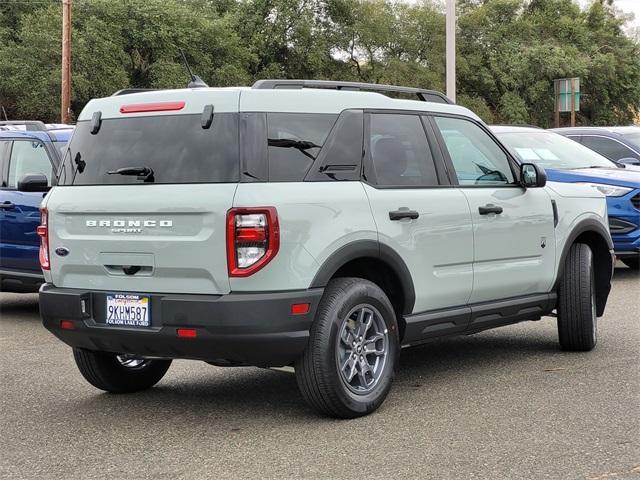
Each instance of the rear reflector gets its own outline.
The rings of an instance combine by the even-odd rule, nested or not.
[[[292,304],[291,307],[291,314],[294,315],[303,315],[309,313],[310,309],[310,304],[308,303],[302,303],[298,304]]]
[[[178,329],[177,330],[177,336],[181,338],[195,338],[197,337],[197,333],[196,329],[188,328],[180,328]]]
[[[124,105],[120,107],[120,113],[124,114],[133,113],[151,112],[164,111],[172,111],[181,110],[185,105],[185,101],[179,102],[168,102],[154,103],[136,104]]]
[[[69,320],[61,320],[60,323],[60,328],[67,330],[71,330],[75,329],[75,324],[73,321]]]

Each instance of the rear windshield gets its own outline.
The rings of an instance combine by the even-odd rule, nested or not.
[[[215,183],[238,182],[239,175],[238,115],[233,113],[216,113],[209,129],[202,129],[201,114],[189,115],[157,116],[103,120],[97,134],[91,134],[91,122],[85,121],[78,123],[60,170],[59,185],[100,185],[107,184],[118,185],[144,183]]]

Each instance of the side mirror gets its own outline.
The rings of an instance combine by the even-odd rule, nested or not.
[[[531,188],[544,187],[547,181],[547,177],[546,173],[543,168],[535,164],[531,163],[522,163],[521,166],[520,176],[521,178],[520,182],[523,187],[527,188]]]
[[[631,157],[629,158],[624,158],[617,160],[618,163],[628,165],[640,166],[640,159],[639,159]]]
[[[42,174],[38,173],[39,174],[26,174],[18,181],[17,190],[23,192],[45,192],[49,191],[50,187],[48,184],[48,180],[46,176]]]

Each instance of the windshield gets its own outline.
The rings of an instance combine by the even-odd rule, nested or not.
[[[238,115],[233,113],[217,113],[209,129],[202,128],[200,114],[151,116],[145,117],[109,119],[102,120],[99,131],[92,135],[90,121],[79,122],[65,155],[59,174],[59,185],[98,185],[105,184],[118,185],[142,183],[214,183],[237,182],[239,177]],[[154,175],[137,175],[137,170],[145,172],[150,171]]]
[[[639,131],[621,133],[623,134],[621,135],[627,140],[633,143],[638,147],[640,147],[640,129],[637,130]]]
[[[586,147],[574,141],[554,133],[543,131],[530,131],[526,132],[496,132],[498,138],[515,153],[521,161],[534,163],[548,169],[573,169],[599,167],[606,168],[616,168],[616,164]]]

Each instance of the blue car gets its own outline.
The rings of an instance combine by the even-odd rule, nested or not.
[[[634,126],[628,126],[626,127],[581,127],[552,129],[551,130],[575,141],[591,149],[613,161],[633,165],[640,165],[640,127]]]
[[[35,292],[44,281],[39,262],[39,250],[40,240],[35,230],[40,222],[39,206],[48,189],[55,181],[55,172],[61,158],[63,149],[70,138],[73,128],[68,125],[49,125],[35,121],[18,121],[0,122],[0,292]]]
[[[535,163],[545,168],[549,180],[557,182],[590,184],[604,194],[607,198],[610,231],[614,242],[616,256],[630,268],[638,270],[640,261],[640,171],[631,166],[617,164],[584,146],[556,133],[531,127],[495,126],[491,129],[505,145],[522,161]]]

